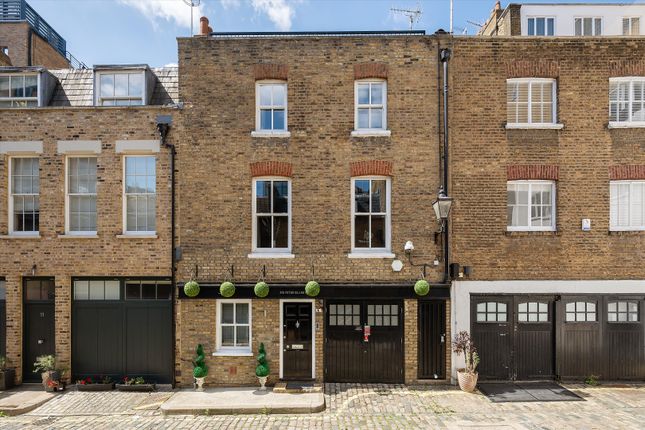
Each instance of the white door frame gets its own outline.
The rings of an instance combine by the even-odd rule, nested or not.
[[[279,357],[280,361],[279,378],[283,380],[283,351],[284,329],[284,320],[283,315],[284,307],[284,303],[290,303],[294,302],[305,303],[310,303],[312,310],[312,373],[311,378],[315,380],[316,347],[316,341],[315,337],[316,327],[316,318],[315,299],[279,299],[280,313],[280,350]]]

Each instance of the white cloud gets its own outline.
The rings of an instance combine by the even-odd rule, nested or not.
[[[292,23],[292,19],[295,15],[295,10],[294,5],[298,1],[278,0],[251,0],[252,5],[256,12],[265,13],[268,17],[276,26],[279,30],[284,31],[290,30]]]
[[[190,18],[191,14],[190,7],[182,0],[117,0],[122,4],[133,8],[137,10],[153,23],[156,28],[159,20],[164,20],[186,28],[190,28]],[[193,9],[195,32],[198,32],[199,24],[199,19],[203,12],[201,4]]]
[[[220,3],[224,9],[238,8],[241,4],[241,0],[220,0]]]

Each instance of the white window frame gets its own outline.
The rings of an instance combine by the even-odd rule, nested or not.
[[[624,23],[624,20],[628,20],[629,26],[629,33],[625,35],[624,29],[624,25],[622,31],[622,35],[625,36],[634,36],[639,35],[641,34],[640,27],[640,16],[623,16],[621,20],[621,26],[625,24]],[[633,20],[638,20],[638,26],[639,26],[637,34],[633,34],[632,31]]]
[[[601,36],[605,33],[604,26],[604,20],[602,16],[574,16],[573,21],[573,35],[577,37],[594,37]],[[588,35],[584,35],[584,19],[592,19],[592,33],[594,34]],[[577,19],[581,19],[581,34],[579,35],[576,34],[575,24]],[[600,34],[596,34],[596,29],[595,22],[596,18],[600,20]],[[621,23],[622,25],[622,20]]]
[[[291,178],[278,176],[262,176],[260,177],[254,177],[252,183],[252,254],[249,254],[248,258],[293,258],[292,249],[292,183]],[[257,214],[257,181],[282,181],[287,182],[288,186],[288,248],[259,248],[257,245],[257,234],[258,236],[257,219],[258,216],[276,216],[274,212]],[[283,216],[278,213],[278,216]]]
[[[0,101],[8,101],[12,103],[12,106],[8,107],[0,107],[1,108],[26,108],[41,107],[40,99],[41,100],[41,81],[40,77],[38,73],[10,73],[6,74],[0,74],[0,77],[9,77],[9,88],[11,92],[11,80],[15,77],[19,77],[21,78],[29,76],[35,76],[37,84],[37,97],[0,97]],[[36,106],[14,106],[13,104],[16,102],[26,102],[32,101],[36,101]],[[23,83],[23,93],[25,87]]]
[[[645,180],[612,180],[610,183],[610,214],[609,219],[610,231],[645,231],[645,209],[643,209],[643,225],[636,225],[632,224],[632,199],[634,195],[633,187],[636,183],[645,187]],[[614,196],[614,189],[621,185],[625,185],[625,184],[629,185],[629,190],[628,203],[627,203],[629,210],[628,216],[629,220],[629,225],[625,226],[620,226],[615,224],[619,220],[612,217],[613,210],[612,206],[614,202],[619,203],[617,201],[618,195]],[[641,205],[645,208],[645,201],[641,201]],[[618,206],[615,211],[618,212]]]
[[[644,87],[645,85],[645,76],[631,76],[627,77],[621,77],[609,78],[609,92],[608,96],[609,104],[609,119],[608,128],[640,128],[645,127],[645,121],[632,121],[632,105],[634,101],[633,92],[633,86],[635,82],[641,82]],[[625,101],[621,101],[619,92],[617,101],[613,102],[611,99],[611,90],[612,84],[616,84],[620,85],[622,83],[629,83],[628,99]],[[611,115],[612,103],[616,103],[620,106],[622,104],[628,104],[629,117],[627,121],[620,121],[618,117],[615,121],[611,119]],[[644,106],[645,104],[645,98],[644,100]]]
[[[259,80],[255,82],[255,104],[256,108],[255,129],[252,133],[252,137],[289,137],[290,135],[288,121],[288,82],[283,80]],[[261,109],[284,109],[285,115],[285,129],[261,129]],[[269,85],[279,85],[284,87],[285,95],[284,105],[260,105],[260,87]]]
[[[526,35],[540,37],[555,36],[556,32],[555,33],[556,23],[556,16],[535,15],[537,16],[528,16],[526,23],[527,24],[526,31]],[[529,21],[534,19],[534,30],[537,30],[537,26],[535,20],[538,19],[545,19],[545,35],[529,34]],[[548,35],[548,25],[547,23],[549,19],[553,19],[553,35]]]
[[[391,198],[392,192],[391,177],[387,176],[369,175],[371,176],[356,176],[352,177],[350,182],[351,228],[351,253],[347,256],[350,258],[394,258],[395,255],[391,252],[391,238],[392,230],[391,215],[392,211],[391,206]],[[357,214],[355,204],[355,181],[360,180],[386,180],[386,207],[385,218],[386,234],[385,236],[386,246],[382,248],[363,248],[355,247],[355,215]],[[371,213],[371,187],[370,185],[370,212],[362,213],[364,215],[381,214],[383,213]]]
[[[16,236],[39,237],[40,233],[40,192],[38,193],[39,203],[39,229],[35,231],[14,231],[14,204],[13,200],[14,194],[12,191],[12,171],[13,159],[25,158],[36,159],[38,160],[39,169],[39,173],[38,177],[39,181],[39,191],[40,189],[40,157],[35,154],[31,155],[13,155],[8,158],[8,233],[12,236]],[[35,195],[33,194],[20,194],[23,195]]]
[[[74,231],[70,229],[70,209],[71,211],[70,198],[71,195],[93,196],[97,199],[97,206],[98,204],[98,172],[97,175],[95,189],[96,187],[96,193],[82,193],[84,194],[77,193],[71,194],[69,191],[69,167],[71,158],[95,158],[97,161],[97,169],[98,167],[98,157],[94,154],[90,154],[88,155],[72,155],[66,156],[65,165],[65,234],[75,236],[93,236],[97,235],[98,225],[98,206],[97,209],[96,230],[92,231]]]
[[[146,78],[146,74],[145,70],[104,70],[95,72],[94,77],[94,95],[95,93],[94,101],[96,106],[105,107],[119,107],[121,108],[131,106],[143,106],[147,105],[148,92]],[[139,99],[139,97],[133,96],[111,96],[103,97],[101,93],[101,77],[105,75],[135,75],[139,73],[142,77],[142,93],[140,98],[141,104],[137,105],[107,106],[103,104],[106,101],[131,100]]]
[[[528,190],[528,226],[509,226],[507,221],[507,231],[556,231],[556,189],[557,191],[556,181],[546,180],[509,180],[507,183],[507,188],[509,184],[524,185],[528,185],[529,189]],[[532,190],[532,185],[551,185],[551,205],[552,209],[551,218],[551,226],[531,226],[531,212],[532,204],[531,200]],[[508,196],[507,198],[507,209],[508,207]]]
[[[352,132],[352,136],[359,136],[382,135],[389,136],[390,132],[387,121],[388,116],[387,111],[387,100],[388,84],[386,79],[367,78],[369,79],[359,79],[354,81],[354,129]],[[358,88],[362,84],[375,84],[373,83],[383,84],[383,104],[359,104]],[[382,127],[378,128],[359,128],[359,121],[358,116],[359,108],[378,108],[381,107],[383,111],[382,118]]]
[[[216,351],[212,353],[215,356],[253,356],[253,352],[252,347],[253,343],[252,328],[252,316],[253,312],[251,299],[228,299],[224,300],[217,300],[216,345]],[[249,343],[248,347],[228,346],[222,346],[222,304],[234,304],[234,309],[233,324],[225,324],[228,325],[238,326],[236,320],[237,304],[248,304],[248,313]],[[247,324],[238,324],[242,326]],[[236,331],[234,328],[234,334]]]
[[[122,214],[123,236],[141,236],[156,237],[156,231],[128,231],[127,218],[127,199],[128,193],[126,193],[126,162],[127,158],[153,157],[155,161],[155,181],[158,181],[158,170],[156,165],[157,159],[155,155],[147,154],[130,154],[122,156]],[[158,213],[157,209],[158,203],[158,197],[157,186],[155,186],[155,225],[157,228],[158,218],[157,220]],[[151,193],[144,193],[149,195]]]
[[[506,129],[521,128],[551,128],[558,129],[563,128],[563,124],[558,124],[557,111],[557,80],[550,78],[512,78],[506,80],[507,102],[506,100],[507,118]],[[546,83],[552,83],[552,122],[532,122],[532,90],[533,84],[543,84]],[[514,122],[508,122],[508,111],[510,108],[508,100],[508,84],[528,84],[527,115],[528,122],[524,123]],[[517,118],[518,105],[516,102],[515,106]]]

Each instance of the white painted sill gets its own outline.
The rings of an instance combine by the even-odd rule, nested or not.
[[[24,235],[10,234],[8,235],[2,235],[1,234],[0,239],[13,240],[30,240],[41,239],[41,237],[39,234],[35,235]]]
[[[254,352],[247,350],[232,350],[228,351],[216,351],[212,353],[212,356],[235,356],[246,357],[250,357],[254,356]]]
[[[252,259],[290,259],[295,258],[295,255],[291,253],[282,253],[278,252],[274,253],[259,253],[255,252],[257,253],[251,253],[247,255],[247,258]]]
[[[69,234],[59,234],[57,237],[61,239],[97,239],[99,238],[98,234],[71,234],[67,233]]]
[[[645,122],[614,122],[610,121],[608,124],[608,129],[629,128],[645,128]]]
[[[391,131],[389,130],[353,130],[351,133],[351,137],[390,137],[391,135]]]
[[[395,258],[395,254],[386,252],[376,252],[372,253],[360,252],[353,252],[348,254],[347,253],[347,257],[351,259],[391,259]]]
[[[556,130],[564,128],[564,124],[519,124],[507,123],[505,127],[507,129],[554,129]]]
[[[292,134],[288,131],[274,131],[276,132],[268,131],[252,131],[251,134],[252,137],[263,138],[289,138]]]
[[[119,239],[157,239],[159,235],[155,234],[118,234],[116,237]]]
[[[641,232],[645,231],[645,226],[641,227],[637,226],[635,227],[611,227],[609,230],[610,233],[631,232]]]

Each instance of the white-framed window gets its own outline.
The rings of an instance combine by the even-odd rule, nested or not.
[[[291,180],[281,177],[253,178],[253,200],[252,204],[253,218],[253,251],[259,253],[291,253]]]
[[[556,106],[556,83],[555,79],[543,78],[515,78],[507,80],[507,123],[512,125],[555,124],[557,115]]]
[[[574,20],[574,32],[575,36],[598,36],[602,35],[602,26],[603,26],[601,17],[575,17]]]
[[[67,210],[66,229],[66,233],[71,234],[91,235],[97,233],[97,211],[96,207],[97,197],[97,158],[84,156],[69,156],[67,159],[67,169],[66,204]]]
[[[145,71],[138,70],[130,72],[123,71],[115,72],[110,72],[104,71],[96,73],[97,84],[96,99],[96,104],[100,106],[127,106],[144,105],[145,89]]]
[[[351,212],[352,222],[352,253],[390,252],[391,246],[391,181],[389,177],[376,177],[358,177],[352,178],[351,196],[352,202]]]
[[[554,36],[554,29],[555,17],[529,17],[527,21],[527,35],[532,36]]]
[[[39,231],[39,159],[36,157],[10,157],[9,162],[9,233],[17,235],[38,235]]]
[[[610,181],[610,230],[618,231],[625,230],[645,230],[645,180],[624,181]]]
[[[619,78],[610,78],[609,83],[609,117],[610,125],[620,123],[638,125],[645,125],[645,77],[621,77]]]
[[[622,17],[622,35],[640,35],[640,17]]]
[[[38,74],[0,74],[0,108],[13,107],[38,107],[38,95],[39,91],[38,78]]]
[[[556,190],[554,181],[533,180],[524,180],[520,181],[507,181],[507,231],[551,231],[555,230],[555,194]]]
[[[124,195],[123,202],[124,206],[123,210],[124,218],[125,234],[156,234],[156,157],[147,155],[129,155],[124,157]]]
[[[252,331],[252,315],[252,300],[218,300],[217,319],[217,352],[222,353],[252,353],[251,349]]]
[[[616,300],[608,302],[607,306],[607,321],[610,322],[631,322],[629,323],[639,322],[639,303],[635,300]]]
[[[283,81],[256,81],[256,131],[264,133],[283,133],[288,130],[287,125],[287,83]]]
[[[478,303],[476,307],[476,318],[477,322],[507,322],[508,316],[508,307],[506,303],[502,302],[485,302],[481,303]]]
[[[523,323],[537,323],[548,322],[549,318],[548,303],[544,302],[523,302],[518,304],[518,312],[517,314],[518,322]]]
[[[121,295],[120,282],[119,280],[95,279],[81,279],[73,281],[74,296],[74,300],[120,300]]]
[[[565,322],[597,322],[597,306],[596,302],[588,302],[580,301],[578,302],[572,302],[566,303],[565,308]]]
[[[387,130],[387,84],[386,80],[380,79],[366,79],[355,81],[355,130],[360,131],[383,130]]]

